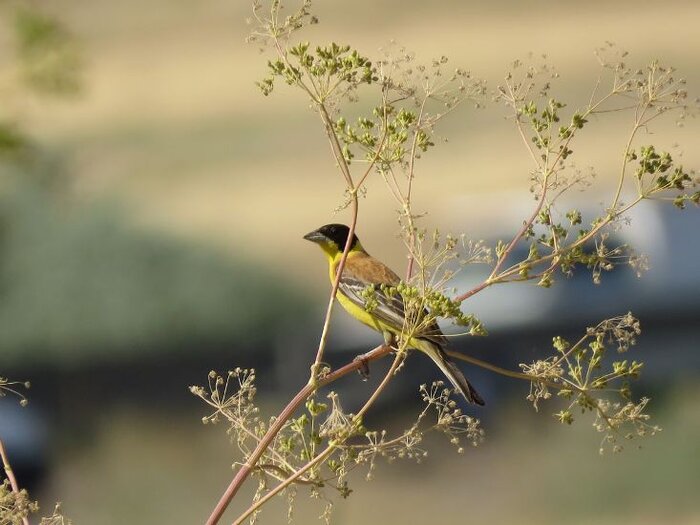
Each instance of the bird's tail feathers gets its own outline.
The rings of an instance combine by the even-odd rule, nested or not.
[[[481,406],[485,405],[484,400],[469,382],[461,371],[450,357],[445,353],[443,349],[431,342],[422,339],[418,349],[427,354],[440,369],[450,382],[464,397],[467,401]]]

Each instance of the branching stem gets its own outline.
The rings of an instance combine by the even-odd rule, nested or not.
[[[240,468],[212,512],[206,523],[208,525],[214,525],[218,523],[229,504],[275,437],[300,406],[318,389],[337,380],[351,372],[358,370],[367,362],[371,362],[388,354],[391,350],[389,346],[381,345],[338,369],[320,378],[314,383],[308,383],[299,391],[276,418],[255,449]]]

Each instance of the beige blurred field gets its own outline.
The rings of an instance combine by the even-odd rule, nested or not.
[[[264,75],[266,58],[244,43],[249,6],[244,0],[220,1],[83,2],[63,0],[50,5],[83,39],[88,57],[87,92],[78,102],[44,104],[31,110],[33,128],[50,143],[70,151],[78,177],[74,186],[87,198],[107,193],[127,200],[136,221],[211,240],[227,250],[266,260],[281,246],[299,277],[309,277],[301,268],[315,256],[298,237],[318,224],[346,218],[332,212],[342,200],[342,187],[317,118],[300,95],[283,85],[270,97],[263,97],[253,83]],[[546,53],[562,77],[556,92],[573,107],[585,103],[599,73],[593,50],[610,40],[631,52],[630,62],[643,65],[656,57],[677,67],[689,80],[690,89],[700,84],[697,66],[699,4],[693,1],[550,3],[537,1],[517,2],[326,2],[316,5],[321,22],[302,37],[320,43],[331,39],[353,43],[370,55],[393,39],[415,52],[420,61],[447,54],[454,65],[464,67],[488,81],[491,89],[498,85],[513,59]],[[529,160],[511,124],[504,120],[501,108],[491,107],[479,112],[467,108],[450,118],[439,132],[450,139],[422,161],[418,170],[416,208],[431,213],[424,225],[454,232],[478,232],[485,222],[509,229],[514,218],[500,219],[491,212],[505,190],[516,203],[526,199]],[[383,245],[386,258],[399,265],[401,245],[380,242],[395,233],[394,206],[379,181],[370,181],[368,198],[363,201],[359,230],[369,246]],[[580,166],[597,166],[601,192],[615,174],[625,136],[622,122],[600,122],[582,139]],[[699,131],[697,124],[673,131],[673,140],[685,145],[687,162],[700,160],[696,145]]]
[[[317,279],[323,261],[300,238],[319,224],[348,219],[332,212],[342,200],[342,187],[318,121],[300,95],[282,86],[269,98],[262,97],[253,82],[265,74],[265,57],[244,43],[249,6],[246,0],[196,0],[105,1],[54,0],[48,6],[81,38],[87,58],[86,93],[76,101],[33,102],[22,109],[33,133],[50,147],[66,153],[73,174],[73,191],[86,201],[104,196],[124,203],[136,224],[208,241],[227,252],[289,274],[325,294],[326,281]],[[700,481],[698,391],[694,385],[676,392],[664,417],[669,430],[639,451],[631,450],[621,457],[599,459],[594,431],[584,425],[572,431],[530,415],[524,402],[494,419],[498,437],[456,461],[450,453],[438,452],[426,465],[383,468],[373,484],[356,483],[357,493],[337,506],[337,524],[457,523],[688,524],[700,524],[700,507],[694,497]],[[426,61],[443,54],[496,87],[513,59],[544,52],[562,75],[556,91],[574,107],[586,102],[599,68],[592,51],[610,39],[631,52],[630,61],[642,65],[655,57],[675,66],[687,77],[690,91],[699,94],[700,3],[690,0],[661,2],[605,1],[551,3],[537,0],[503,2],[327,1],[316,2],[321,23],[303,37],[315,42],[348,41],[370,53],[394,38]],[[230,477],[231,448],[222,429],[195,427],[199,413],[190,418],[106,413],[94,448],[77,457],[65,457],[57,464],[46,496],[63,499],[66,512],[77,524],[158,523],[200,523]],[[518,225],[518,213],[527,197],[529,160],[514,130],[498,107],[476,111],[470,108],[450,117],[441,133],[450,137],[422,161],[418,171],[416,208],[430,212],[424,224],[451,231],[488,235],[488,230]],[[394,267],[402,264],[393,204],[379,181],[371,180],[367,198],[361,202],[360,236]],[[582,140],[582,165],[595,164],[599,174],[593,201],[610,186],[625,138],[621,122],[601,123]],[[700,165],[700,122],[691,122],[658,143],[684,145],[686,163]],[[323,507],[300,497],[298,523],[313,523]],[[285,523],[284,508],[276,508],[259,523]],[[495,213],[503,199],[513,213]],[[268,402],[273,411],[280,400]]]

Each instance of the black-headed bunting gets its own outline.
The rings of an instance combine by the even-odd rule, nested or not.
[[[357,320],[382,333],[387,341],[400,336],[405,325],[405,311],[402,297],[397,294],[390,297],[380,289],[381,285],[393,287],[400,283],[400,278],[388,267],[368,254],[362,246],[357,236],[353,236],[349,252],[339,284],[337,299],[347,312]],[[461,371],[445,352],[447,340],[434,320],[422,333],[412,336],[407,346],[421,351],[429,356],[467,401],[484,406],[484,401],[467,380]],[[349,235],[349,228],[342,224],[328,224],[309,233],[303,238],[319,245],[328,259],[330,281],[334,282],[339,264]],[[367,311],[365,290],[374,284],[376,305]]]

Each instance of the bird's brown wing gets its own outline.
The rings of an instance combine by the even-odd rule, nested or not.
[[[400,331],[404,325],[405,315],[403,300],[400,294],[389,295],[381,289],[381,285],[395,286],[400,282],[400,278],[389,268],[379,261],[364,253],[359,253],[347,259],[339,285],[339,290],[351,301],[365,310],[367,303],[366,294],[369,287],[374,286],[374,297],[377,303],[371,313],[378,320]]]
[[[403,329],[405,320],[405,307],[403,298],[399,293],[389,294],[380,289],[380,285],[395,286],[400,283],[400,278],[389,268],[379,261],[366,254],[358,254],[347,259],[339,285],[339,289],[349,300],[365,309],[367,301],[364,296],[368,287],[374,285],[374,291],[373,296],[377,302],[371,314],[379,320],[395,328],[399,331]],[[419,337],[422,339],[426,339],[442,347],[447,344],[447,340],[434,320]],[[429,313],[425,309],[424,314]]]
[[[381,285],[396,286],[401,279],[388,267],[365,253],[360,253],[348,258],[339,283],[339,292],[344,294],[348,299],[365,310],[367,301],[365,297],[367,288],[374,285],[374,297],[376,304],[371,313],[373,317],[400,332],[404,328],[405,316],[405,307],[403,297],[398,293],[388,294],[381,289]],[[484,401],[464,376],[462,372],[444,351],[448,341],[434,320],[421,335],[416,337],[420,342],[416,345],[431,358],[443,372],[454,386],[469,402],[483,405]],[[424,315],[428,314],[428,310],[424,310]]]

